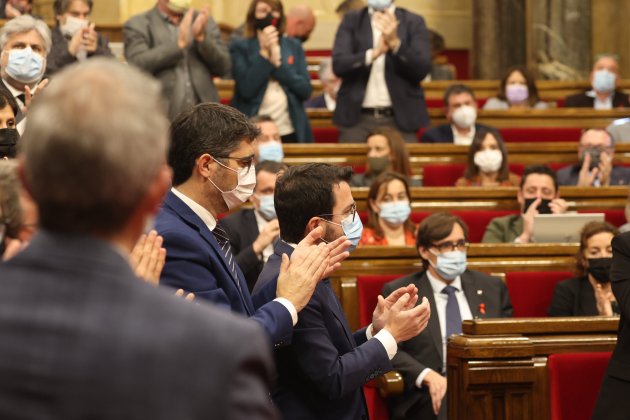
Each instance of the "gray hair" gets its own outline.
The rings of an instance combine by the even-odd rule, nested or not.
[[[0,223],[4,224],[6,229],[6,235],[13,238],[17,238],[18,233],[20,229],[22,221],[22,209],[20,199],[20,187],[17,172],[17,164],[15,160],[10,160],[2,159],[0,162]]]
[[[50,52],[52,43],[50,30],[46,23],[29,15],[22,15],[8,21],[0,30],[0,50],[4,50],[5,45],[13,35],[29,32],[35,30],[43,40],[46,56]]]
[[[120,63],[113,59],[97,58],[78,64],[65,68],[39,96],[30,109],[19,151],[23,156],[26,183],[40,211],[40,224],[42,228],[65,233],[106,234],[116,232],[123,227],[147,192],[149,186],[165,163],[168,146],[168,124],[158,82],[134,68]]]

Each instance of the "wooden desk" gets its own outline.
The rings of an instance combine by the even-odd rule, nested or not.
[[[550,410],[547,362],[549,355],[559,353],[612,351],[617,337],[618,318],[592,317],[569,318],[539,318],[471,320],[463,322],[463,335],[451,338],[448,344],[447,358],[448,386],[447,395],[449,419],[484,420],[510,419],[515,420],[551,420]]]

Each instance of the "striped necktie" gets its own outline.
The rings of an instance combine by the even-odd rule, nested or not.
[[[212,232],[219,245],[221,249],[224,254],[225,259],[231,271],[233,277],[240,292],[242,293],[240,282],[238,276],[236,269],[236,264],[235,259],[232,252],[227,233],[223,229],[218,226],[217,225]]]

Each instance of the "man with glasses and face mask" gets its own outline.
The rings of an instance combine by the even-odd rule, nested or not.
[[[614,142],[612,136],[606,130],[600,129],[589,129],[582,134],[578,150],[579,164],[568,166],[559,170],[557,174],[559,185],[573,185],[583,187],[595,187],[615,185],[626,185],[630,184],[630,168],[613,165],[614,151]]]
[[[419,224],[416,245],[425,270],[386,284],[383,289],[383,295],[387,296],[401,286],[412,284],[416,286],[419,294],[428,298],[432,314],[427,329],[417,336],[400,344],[399,352],[392,361],[394,368],[403,376],[406,386],[403,394],[390,399],[390,416],[391,420],[446,418],[446,405],[443,399],[447,391],[446,370],[446,351],[448,338],[453,334],[461,334],[463,320],[481,318],[512,317],[512,307],[506,286],[500,279],[467,269],[466,253],[468,246],[467,238],[468,228],[459,217],[441,211],[428,217]]]
[[[318,281],[347,255],[343,253],[345,238],[341,238],[329,246],[315,245],[322,233],[321,228],[306,237],[299,245],[300,253],[290,260],[283,261],[282,269],[273,300],[255,310],[243,273],[238,265],[227,233],[216,224],[218,216],[239,207],[252,196],[256,183],[253,142],[260,133],[243,114],[233,108],[219,104],[203,103],[182,112],[171,125],[171,144],[168,160],[173,170],[172,186],[156,219],[156,229],[163,238],[167,256],[159,284],[194,293],[197,299],[206,300],[257,321],[265,331],[274,346],[281,346],[291,341],[293,327],[298,321],[298,312],[306,305]]]

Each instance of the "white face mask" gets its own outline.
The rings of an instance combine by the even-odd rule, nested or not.
[[[88,27],[88,21],[83,19],[77,18],[73,16],[67,15],[65,23],[60,26],[60,29],[63,34],[67,36],[72,37],[79,31]]]
[[[255,165],[252,164],[249,168],[243,167],[238,170],[229,167],[216,160],[214,161],[221,166],[238,174],[238,184],[233,190],[227,191],[222,190],[208,177],[208,181],[212,183],[212,185],[220,191],[227,206],[230,210],[240,206],[248,200],[253,195],[256,182],[256,176]]]
[[[477,112],[476,108],[470,105],[463,105],[453,111],[452,118],[454,124],[458,127],[464,129],[470,128],[475,124],[477,116]]]
[[[485,173],[489,173],[498,171],[501,166],[503,158],[500,150],[490,150],[479,151],[475,153],[474,160],[475,165],[479,167],[481,171]]]

